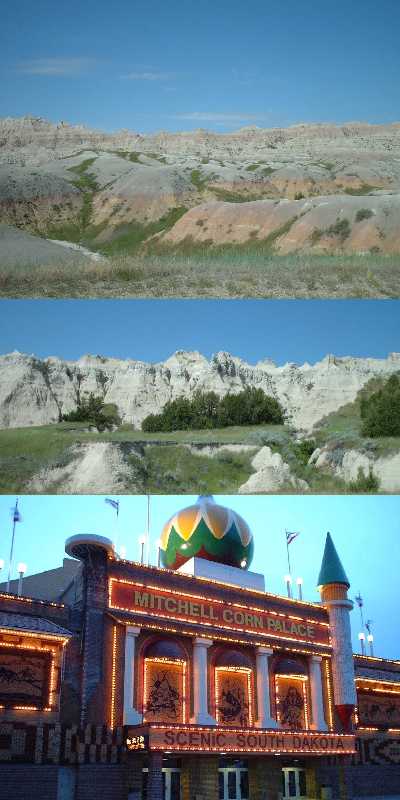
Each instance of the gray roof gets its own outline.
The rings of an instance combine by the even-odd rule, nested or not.
[[[52,622],[46,619],[9,612],[0,612],[0,628],[15,629],[37,633],[42,633],[48,635],[68,637],[72,636],[71,632]]]

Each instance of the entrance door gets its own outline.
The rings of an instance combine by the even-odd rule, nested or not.
[[[306,774],[304,769],[294,768],[282,768],[282,788],[283,800],[306,798]]]
[[[164,800],[181,800],[181,770],[178,768],[163,767],[162,774],[164,795]],[[143,772],[143,783],[142,800],[147,800],[148,769],[144,767]]]
[[[248,768],[227,767],[219,768],[219,800],[249,800]]]

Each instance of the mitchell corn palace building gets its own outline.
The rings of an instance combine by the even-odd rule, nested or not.
[[[349,582],[328,533],[318,580],[320,604],[266,593],[263,577],[250,571],[254,539],[245,521],[236,512],[215,504],[212,498],[200,498],[196,505],[180,510],[165,526],[161,536],[162,569],[117,558],[110,540],[94,535],[77,535],[67,540],[64,567],[26,578],[23,596],[0,590],[0,800],[27,800],[34,796],[44,800],[267,800],[351,798],[400,794],[400,662],[353,654],[351,644]]]

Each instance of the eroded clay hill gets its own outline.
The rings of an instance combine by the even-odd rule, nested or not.
[[[62,123],[54,125],[40,118],[0,119],[0,222],[43,236],[79,242],[101,249],[120,239],[126,248],[149,243],[174,248],[186,243],[202,245],[248,243],[254,240],[265,241],[272,251],[283,253],[299,251],[400,253],[400,124],[374,126],[360,123],[341,125],[300,125],[285,129],[245,128],[230,134],[216,134],[205,131],[143,135],[126,131],[108,134]]]
[[[151,364],[140,361],[111,359],[98,356],[86,356],[75,362],[68,362],[55,358],[39,359],[33,356],[16,353],[0,356],[0,428],[19,427],[57,423],[61,415],[76,409],[79,399],[92,392],[103,397],[105,402],[116,404],[122,421],[140,428],[143,418],[152,413],[159,413],[168,401],[181,396],[191,397],[196,390],[216,392],[220,396],[241,391],[246,387],[259,387],[281,403],[290,424],[297,429],[310,430],[327,415],[354,401],[360,389],[373,378],[389,376],[400,371],[400,354],[392,354],[386,359],[338,358],[331,355],[313,365],[308,364],[298,365],[291,363],[279,366],[268,359],[252,365],[225,352],[218,353],[209,360],[197,352],[190,353],[179,351],[163,362]]]

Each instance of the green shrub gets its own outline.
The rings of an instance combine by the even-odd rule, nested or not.
[[[353,481],[349,482],[348,487],[351,493],[365,493],[369,492],[374,493],[378,491],[380,483],[378,478],[374,474],[371,467],[370,467],[368,475],[366,475],[361,467],[359,467],[357,479]]]
[[[297,192],[295,195],[294,199],[297,200],[305,199],[305,195],[301,192]]]
[[[328,236],[338,236],[342,242],[347,238],[348,238],[351,232],[351,228],[349,220],[345,218],[341,219],[337,219],[336,222],[327,229],[326,232]]]
[[[121,421],[116,404],[105,404],[102,398],[90,393],[87,399],[83,399],[79,401],[76,410],[68,413],[61,416],[61,421],[74,422],[85,422],[96,427],[99,431],[111,429],[115,425],[120,425]]]
[[[277,400],[267,395],[260,389],[253,388],[246,389],[238,394],[229,394],[222,398],[218,397],[215,392],[203,393],[199,391],[194,394],[192,399],[181,397],[167,403],[160,414],[150,415],[143,420],[142,430],[148,432],[208,429],[244,425],[283,424],[283,413],[280,405]]]
[[[356,219],[356,222],[360,222],[367,219],[372,218],[373,214],[372,210],[366,208],[362,208],[357,211],[355,219]]]
[[[294,446],[294,451],[297,458],[302,464],[307,465],[308,462],[312,454],[316,448],[316,444],[315,440],[305,440],[298,443]]]
[[[362,397],[360,403],[360,415],[363,422],[362,427],[362,434],[369,437],[390,436],[400,436],[400,378],[398,373],[390,377],[381,389],[367,397]]]

